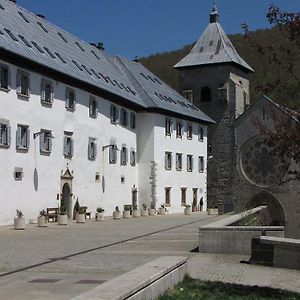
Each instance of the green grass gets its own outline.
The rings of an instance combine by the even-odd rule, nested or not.
[[[228,300],[234,300],[238,299],[245,300],[260,300],[264,299],[275,300],[300,300],[300,294],[289,292],[282,290],[265,287],[258,287],[256,286],[252,287],[240,285],[232,284],[228,284],[220,282],[206,282],[190,278],[186,276],[183,282],[176,286],[172,289],[167,291],[164,295],[159,298],[159,300],[188,300],[192,299],[199,300],[213,300],[217,299]]]

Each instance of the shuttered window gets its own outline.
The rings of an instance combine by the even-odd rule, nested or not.
[[[117,147],[115,139],[111,139],[110,141],[110,145],[113,145],[109,147],[109,163],[111,164],[115,164],[117,161]]]
[[[0,88],[5,90],[9,90],[9,68],[7,66],[1,65],[0,66]]]
[[[21,95],[22,96],[29,97],[30,95],[30,78],[28,73],[18,70],[17,75],[17,94]]]
[[[191,123],[187,123],[187,137],[188,139],[192,139],[193,135],[193,127]]]
[[[181,122],[179,121],[177,121],[176,126],[176,137],[178,138],[182,138],[183,132],[183,127]]]
[[[43,154],[47,154],[51,153],[52,149],[52,135],[50,130],[41,129],[40,140],[40,152]]]
[[[50,104],[53,102],[54,96],[54,86],[52,82],[48,80],[42,79],[41,84],[41,101],[45,103]]]
[[[193,155],[187,155],[187,170],[188,172],[192,172],[193,170]]]
[[[64,156],[67,158],[72,158],[74,153],[74,141],[71,135],[65,135],[64,140]]]
[[[95,97],[91,96],[90,95],[89,106],[89,113],[90,117],[97,118],[98,112],[98,104]]]
[[[203,156],[199,156],[198,169],[198,170],[200,173],[204,172],[204,157]]]
[[[71,111],[75,111],[76,105],[76,95],[75,90],[68,87],[66,89],[65,102],[65,106],[67,110]]]
[[[132,112],[131,111],[130,118],[130,127],[131,129],[135,129],[136,127],[136,114]]]
[[[16,148],[22,150],[27,150],[29,149],[30,137],[30,133],[29,126],[27,125],[17,125],[16,138]]]
[[[177,171],[181,171],[182,169],[182,154],[180,153],[176,153],[176,169]]]
[[[0,123],[0,146],[3,147],[8,147],[10,146],[11,138],[11,129],[8,123]]]
[[[123,108],[121,110],[121,122],[122,126],[127,126],[128,121],[127,120],[127,110]]]
[[[117,107],[115,105],[111,104],[110,115],[111,122],[112,124],[116,124],[119,118],[119,111]]]
[[[136,164],[136,153],[134,149],[132,148],[131,147],[130,156],[130,164],[133,166],[137,165]]]
[[[171,136],[172,130],[172,120],[168,118],[166,118],[165,123],[165,135],[170,136]]]
[[[121,165],[127,165],[128,155],[128,150],[124,144],[121,149]]]
[[[167,170],[171,170],[172,166],[172,152],[165,152],[165,169]]]
[[[97,148],[96,139],[94,138],[89,138],[88,145],[88,159],[93,161],[96,160],[97,154]]]

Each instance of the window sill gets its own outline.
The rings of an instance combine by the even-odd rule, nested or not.
[[[205,140],[200,138],[198,140],[199,142],[203,142]]]
[[[10,90],[10,88],[6,88],[0,87],[0,91],[2,91],[8,93]]]
[[[188,140],[192,140],[192,137],[187,137]]]
[[[182,135],[177,135],[176,138],[178,139],[182,139]]]
[[[10,145],[2,144],[0,144],[0,148],[6,148],[6,149],[10,148]]]
[[[182,171],[182,168],[176,168],[176,171]]]
[[[53,101],[51,101],[41,100],[41,104],[45,106],[49,106],[48,107],[52,106]]]
[[[24,99],[29,100],[30,96],[31,95],[25,94],[17,93],[18,96]]]
[[[72,112],[72,113],[75,112],[75,108],[66,107],[66,110]]]
[[[166,171],[171,171],[171,168],[165,168]]]
[[[28,151],[29,149],[29,147],[21,146],[17,146],[16,149],[22,151]]]
[[[89,114],[90,117],[94,119],[98,118],[97,117],[97,115],[95,114]]]
[[[44,155],[48,155],[48,157],[51,153],[51,151],[43,150],[39,152],[41,153],[39,154]]]
[[[171,204],[166,204],[165,202],[164,206],[167,207],[171,207]]]
[[[171,133],[166,133],[165,136],[167,136],[171,137]]]
[[[64,154],[64,157],[68,159],[72,159],[73,156],[69,154]]]
[[[188,168],[187,172],[193,172],[193,170],[189,169]]]

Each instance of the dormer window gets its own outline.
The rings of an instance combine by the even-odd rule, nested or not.
[[[183,90],[182,95],[183,93],[183,97],[185,97],[189,102],[193,103],[193,90],[189,89],[187,90]]]

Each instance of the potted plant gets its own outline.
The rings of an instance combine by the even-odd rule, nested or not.
[[[65,209],[64,203],[65,202],[61,201],[61,205],[59,209],[59,213],[57,217],[58,223],[58,225],[67,225],[68,219],[66,208]]]
[[[96,210],[95,219],[97,221],[104,221],[104,209],[100,207],[99,206]]]
[[[125,219],[131,218],[131,214],[130,213],[131,211],[130,206],[126,205],[125,204],[123,214],[123,218],[127,218]]]
[[[191,210],[191,205],[185,205],[184,214],[187,215],[191,215],[192,209]]]
[[[218,215],[219,211],[218,213],[218,207],[217,204],[213,210],[215,212],[212,214],[217,215]]]
[[[161,215],[165,215],[166,211],[165,205],[163,203],[160,208],[159,206],[159,214]]]
[[[212,208],[208,208],[207,211],[208,215],[213,215],[214,213],[214,209]]]
[[[134,205],[133,208],[133,212],[132,213],[133,217],[140,217],[140,209],[139,211],[136,205]]]
[[[78,211],[76,213],[76,223],[85,223],[86,219],[85,218],[85,210],[83,208],[79,207]]]
[[[121,219],[122,217],[121,213],[118,206],[117,207],[116,205],[115,210],[113,213],[113,219]]]
[[[150,216],[154,216],[156,212],[156,206],[154,201],[152,201],[150,205],[149,214]]]
[[[47,227],[48,225],[48,216],[46,211],[44,210],[43,210],[39,212],[39,215],[37,219],[37,223],[38,227]]]
[[[148,216],[148,214],[147,205],[145,204],[141,205],[144,207],[141,209],[141,216],[145,216],[143,217]]]
[[[25,219],[23,215],[22,211],[21,211],[17,209],[16,212],[17,215],[15,219],[14,217],[14,229],[17,230],[24,230],[25,228]]]
[[[79,202],[78,198],[78,196],[74,205],[73,212],[73,220],[76,220],[76,217],[78,210],[79,212],[80,206]]]

